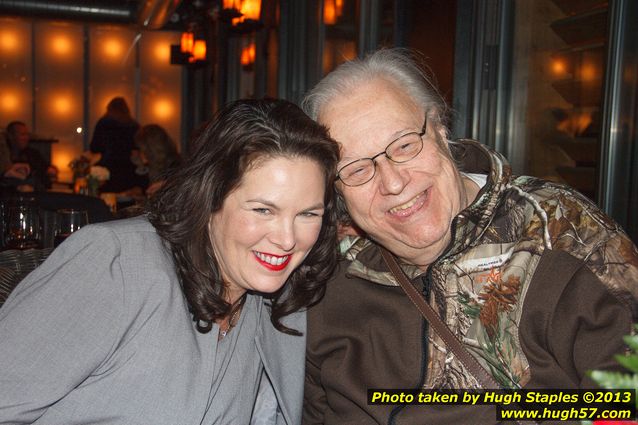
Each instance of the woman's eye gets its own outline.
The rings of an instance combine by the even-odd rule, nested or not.
[[[304,212],[300,214],[300,215],[304,217],[322,217],[322,215],[318,213],[314,212]]]
[[[269,215],[271,213],[270,209],[266,208],[255,208],[252,210],[256,212],[259,214],[265,215]]]

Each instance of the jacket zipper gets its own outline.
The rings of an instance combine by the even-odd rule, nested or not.
[[[423,294],[428,302],[429,304],[431,291],[432,271],[435,265],[441,261],[449,252],[454,244],[456,235],[456,229],[458,225],[459,215],[453,221],[451,228],[451,237],[449,245],[437,259],[429,266],[423,279]],[[422,318],[422,349],[421,380],[418,389],[423,388],[427,374],[428,352],[428,337],[429,327],[426,320]],[[394,408],[389,415],[387,425],[397,425],[396,421],[397,417],[405,407],[405,405],[399,405]]]

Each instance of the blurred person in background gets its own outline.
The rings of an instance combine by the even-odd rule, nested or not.
[[[137,164],[136,173],[147,176],[148,180],[148,186],[144,189],[147,196],[154,194],[164,183],[165,173],[170,169],[179,165],[180,159],[176,144],[168,134],[165,129],[158,125],[154,124],[144,125],[136,134],[135,139],[135,145],[136,149],[133,152],[132,161]]]
[[[6,132],[6,141],[9,149],[10,161],[14,165],[5,170],[5,176],[8,171],[11,175],[7,177],[17,178],[32,186],[34,191],[42,191],[51,188],[51,183],[57,176],[57,168],[48,163],[39,151],[29,145],[30,135],[27,125],[21,121],[13,121],[7,125]],[[27,170],[23,165],[28,163],[28,176],[25,178],[21,178]]]
[[[26,163],[12,163],[10,150],[8,144],[6,131],[2,131],[0,134],[0,186],[2,193],[14,191],[22,185],[28,185],[28,191],[32,191],[33,187],[24,181],[30,175],[30,166]]]
[[[108,103],[106,113],[98,121],[95,127],[90,145],[91,152],[101,154],[101,158],[96,165],[105,166],[110,172],[110,179],[99,189],[103,192],[122,192],[135,187],[144,185],[144,179],[135,173],[135,166],[131,160],[131,154],[134,147],[134,137],[139,128],[139,124],[132,117],[128,105],[123,97],[115,97]]]

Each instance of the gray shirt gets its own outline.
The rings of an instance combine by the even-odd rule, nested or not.
[[[260,296],[251,296],[250,307],[240,326],[229,333],[227,342],[237,344],[224,355],[233,360],[216,368],[217,328],[207,334],[199,333],[195,328],[174,269],[172,258],[152,226],[144,217],[90,226],[74,234],[16,288],[0,311],[0,423],[84,424],[169,425],[248,423],[257,391],[257,387],[263,363],[273,385],[282,416],[288,424],[297,423],[300,413],[305,339],[282,334],[271,326],[267,309]],[[305,315],[290,315],[287,325],[305,332]],[[236,397],[236,403],[226,404],[227,396]]]
[[[249,295],[244,304],[237,325],[221,340],[215,342],[216,350],[214,366],[214,380],[211,393],[211,406],[208,410],[206,422],[218,424],[233,424],[250,423],[251,409],[246,409],[246,405],[251,407],[255,399],[255,390],[259,384],[259,379],[263,368],[255,344],[254,338],[259,318],[257,311],[262,307],[261,298]],[[212,331],[216,335],[220,329],[216,324]]]

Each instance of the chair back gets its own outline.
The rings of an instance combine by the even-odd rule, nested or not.
[[[13,250],[0,251],[0,307],[9,295],[22,279],[41,264],[50,254],[54,248],[47,248],[43,249]]]

